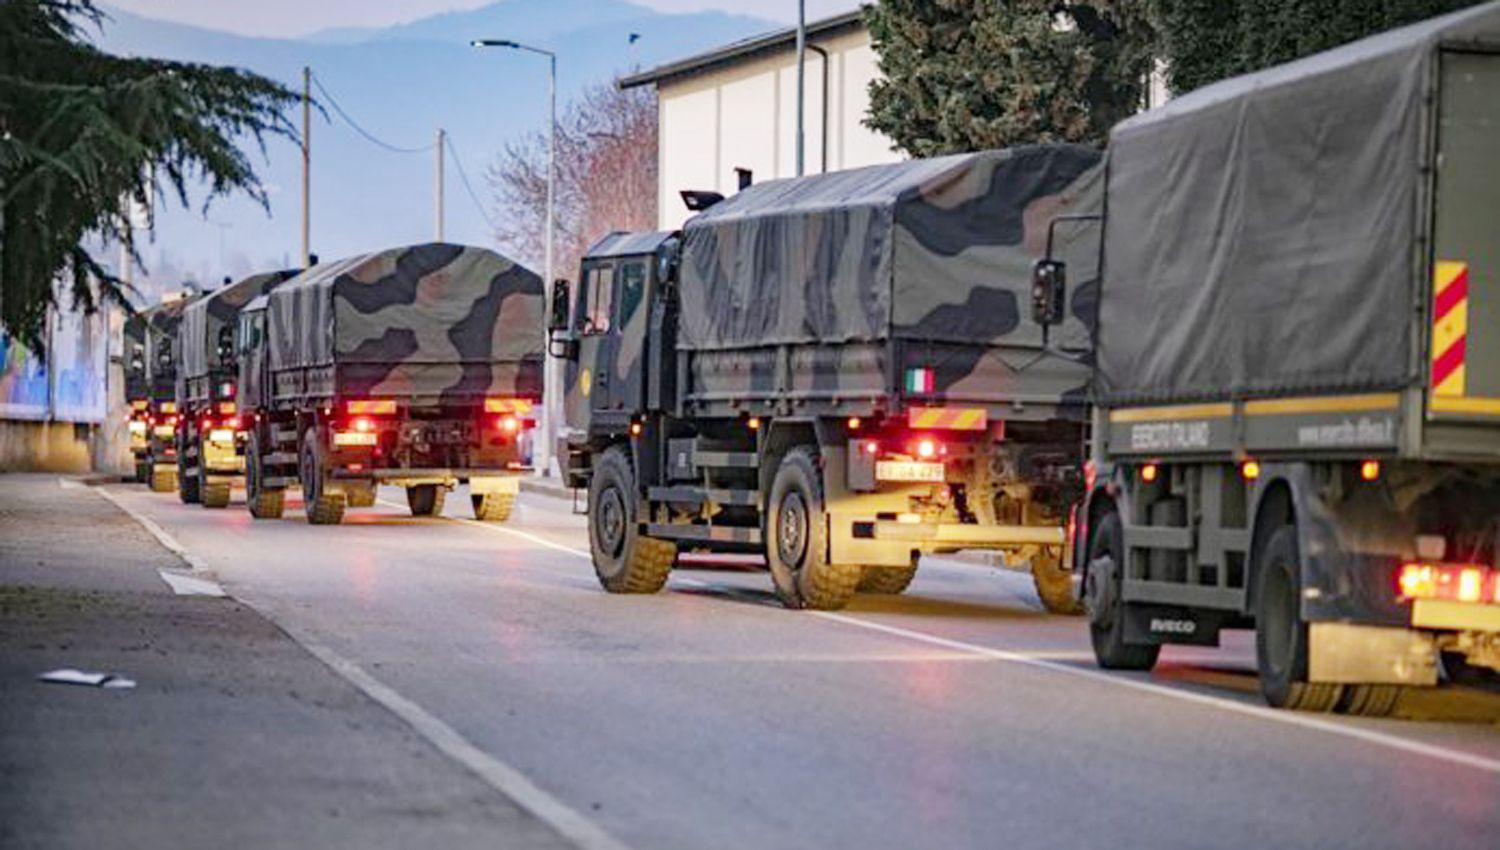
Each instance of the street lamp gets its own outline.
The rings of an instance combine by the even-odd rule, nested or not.
[[[544,276],[546,291],[550,292],[553,279],[554,199],[556,139],[556,56],[554,52],[506,39],[476,39],[470,42],[473,48],[497,47],[525,51],[547,57],[549,64],[548,94],[549,104],[548,161],[545,236],[545,267]],[[542,422],[543,444],[540,451],[538,464],[546,476],[551,474],[553,448],[556,437],[556,421],[561,379],[557,373],[560,361],[549,353],[546,357],[543,392],[544,398]]]

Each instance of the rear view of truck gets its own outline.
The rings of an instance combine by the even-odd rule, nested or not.
[[[1102,183],[1097,152],[1071,146],[1036,146],[880,166],[756,185],[707,209],[676,234],[615,235],[602,241],[585,257],[573,314],[553,321],[568,336],[567,425],[560,451],[571,482],[589,485],[594,563],[605,588],[616,591],[655,590],[683,548],[764,553],[781,599],[791,607],[838,608],[857,592],[900,593],[911,583],[922,555],[973,549],[1003,552],[1008,566],[1032,571],[1042,602],[1053,611],[1072,611],[1077,597],[1063,557],[1069,505],[1080,495],[1095,281],[1074,220],[1049,228],[1054,217],[1096,211]],[[1057,250],[1079,261],[1074,291],[1033,294],[1030,269],[1055,234]]]
[[[181,419],[176,400],[176,331],[190,298],[179,297],[142,312],[128,320],[124,329],[126,394],[131,413],[128,428],[137,481],[148,483],[154,492],[170,492],[178,487],[177,452],[177,432]]]
[[[276,271],[253,275],[201,297],[185,309],[178,330],[178,360],[176,396],[181,425],[178,429],[178,493],[184,503],[200,503],[207,508],[222,508],[228,506],[232,484],[244,472],[244,453],[247,433],[238,408],[237,391],[238,362],[234,336],[241,308],[293,276],[294,271]]]
[[[1216,644],[1221,629],[1254,625],[1262,692],[1272,706],[1377,715],[1394,711],[1404,690],[1500,666],[1500,228],[1500,4],[1491,3],[1198,91],[1115,127],[1110,145],[1093,474],[1082,557],[1095,653],[1103,667],[1149,669],[1163,643]]]
[[[387,250],[317,265],[242,310],[240,325],[242,412],[248,416],[247,499],[251,514],[262,519],[281,516],[285,487],[300,482],[309,522],[337,525],[347,507],[371,507],[379,483],[404,487],[414,516],[440,515],[446,494],[461,482],[468,485],[475,517],[489,522],[507,519],[528,460],[522,453],[523,432],[534,427],[542,386],[544,294],[540,277],[516,263],[482,248],[435,243]]]

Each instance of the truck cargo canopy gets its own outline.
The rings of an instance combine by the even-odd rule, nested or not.
[[[681,278],[682,330],[679,349],[710,350],[794,343],[835,343],[903,338],[939,342],[1034,345],[1041,341],[1040,328],[1031,322],[1029,308],[1030,266],[1044,253],[1048,222],[1058,213],[1096,210],[1102,181],[1097,179],[1099,154],[1087,148],[1060,145],[1024,147],[897,163],[753,185],[686,222]],[[1087,346],[1089,332],[1072,313],[1053,339]],[[1077,229],[1060,229],[1058,236],[1070,243]]]
[[[289,270],[263,273],[250,276],[200,297],[184,309],[179,330],[181,367],[184,378],[195,378],[207,375],[210,371],[228,367],[222,362],[219,343],[221,334],[226,331],[232,334],[239,312],[247,303],[294,276],[297,272]]]
[[[541,277],[515,262],[483,248],[442,243],[432,243],[386,250],[319,264],[270,293],[267,306],[272,371],[334,365],[350,368],[361,390],[413,394],[478,394],[515,387],[496,386],[496,372],[503,372],[513,384],[516,369],[491,369],[496,365],[542,360],[543,350],[544,297]]]
[[[1111,403],[1396,388],[1414,380],[1412,321],[1425,265],[1423,168],[1430,160],[1427,99],[1435,83],[1439,47],[1495,49],[1500,43],[1500,3],[1490,3],[1366,39],[1272,69],[1212,84],[1115,126],[1109,143],[1105,278],[1101,294],[1097,386],[1102,399]]]

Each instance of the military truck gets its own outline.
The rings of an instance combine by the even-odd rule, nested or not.
[[[183,503],[201,503],[204,508],[224,508],[229,504],[232,484],[244,471],[244,451],[247,435],[236,401],[238,365],[234,336],[241,307],[297,274],[293,270],[258,273],[223,287],[194,301],[184,311],[178,329],[176,397],[182,425],[177,431],[178,492]]]
[[[180,421],[175,395],[176,355],[176,328],[191,297],[182,295],[136,314],[127,320],[124,330],[125,348],[125,390],[131,413],[127,425],[136,481],[149,484],[154,492],[168,492],[177,488],[176,432]]]
[[[1041,599],[1050,610],[1071,611],[1077,602],[1063,554],[1069,506],[1080,495],[1090,362],[1090,279],[1076,286],[1073,313],[1060,311],[1062,292],[1031,293],[1031,267],[1055,232],[1057,252],[1084,260],[1098,255],[1069,227],[1048,227],[1055,214],[1094,209],[1102,187],[1098,153],[1077,146],[1038,146],[886,165],[754,185],[692,217],[680,233],[614,234],[595,244],[582,261],[576,299],[565,280],[553,285],[552,348],[566,359],[565,428],[557,449],[568,483],[588,489],[590,545],[597,577],[608,592],[653,592],[662,587],[680,550],[708,550],[764,554],[779,598],[790,608],[841,608],[856,591],[900,593],[911,583],[922,554],[974,549],[1003,551],[1010,566],[1030,567]]]
[[[1253,626],[1262,693],[1271,706],[1380,715],[1396,707],[1402,689],[1500,669],[1500,584],[1495,561],[1500,520],[1500,211],[1500,4],[1490,3],[1191,93],[1114,127],[1109,145],[1095,420],[1080,558],[1094,652],[1104,668],[1149,670],[1164,643],[1216,645],[1222,629]],[[1044,264],[1045,277],[1068,276],[1057,264]]]
[[[246,485],[248,510],[257,518],[281,517],[286,486],[300,482],[309,523],[338,524],[348,507],[373,506],[378,483],[404,486],[411,513],[420,516],[441,515],[447,491],[466,481],[476,519],[501,522],[509,516],[525,465],[519,438],[536,424],[534,415],[541,396],[545,316],[543,283],[532,271],[489,250],[452,244],[434,243],[385,250],[317,265],[247,305],[241,313],[238,336],[240,407],[247,429]]]

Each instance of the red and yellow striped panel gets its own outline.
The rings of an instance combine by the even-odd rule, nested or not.
[[[1431,386],[1434,396],[1465,396],[1466,384],[1465,368],[1468,301],[1468,267],[1466,263],[1440,260],[1434,265],[1434,287],[1433,329],[1431,343]]]
[[[915,407],[908,410],[908,427],[919,429],[970,430],[985,430],[988,425],[986,408]]]

